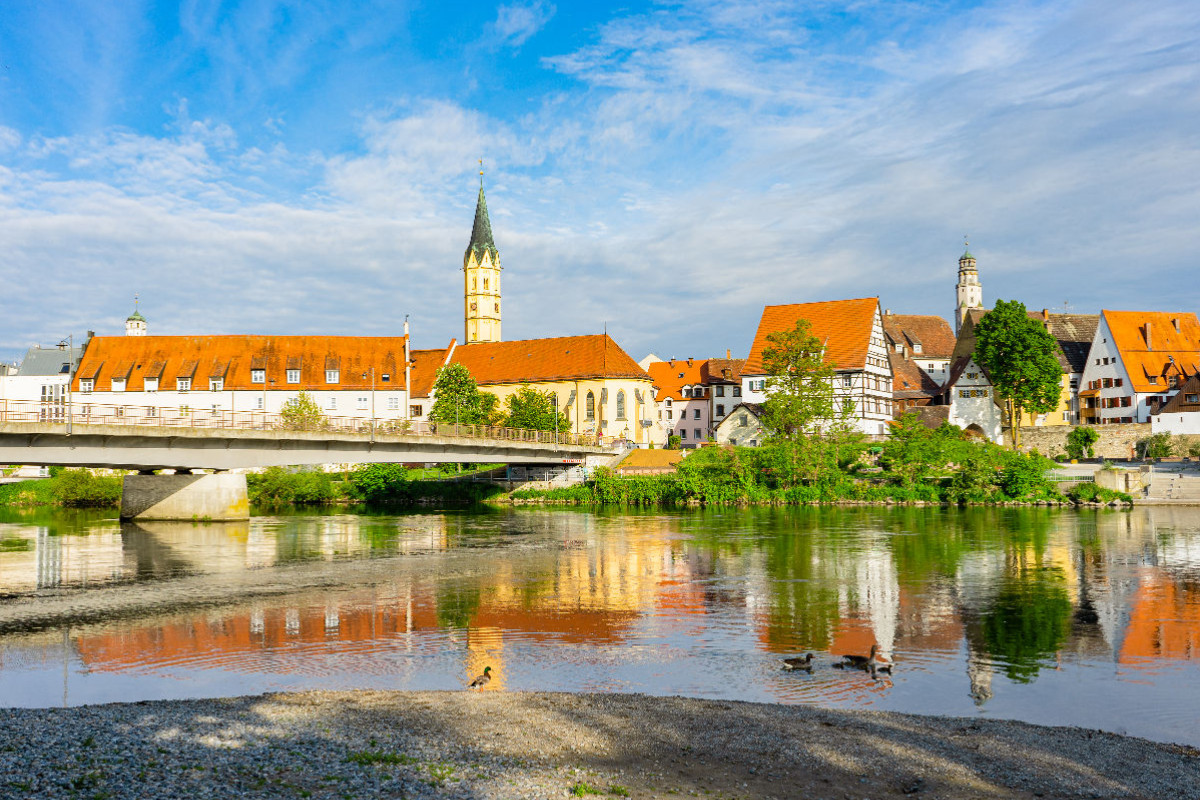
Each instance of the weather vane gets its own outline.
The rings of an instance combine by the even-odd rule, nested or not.
[[[481,157],[479,160],[480,169],[479,173],[480,177],[480,184],[482,189],[484,172],[483,165],[483,160]]]

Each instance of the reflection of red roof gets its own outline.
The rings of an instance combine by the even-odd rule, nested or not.
[[[1119,663],[1135,665],[1165,658],[1191,661],[1200,657],[1200,592],[1190,590],[1158,571],[1145,570],[1132,604],[1131,613],[1118,659]]]
[[[808,320],[812,334],[824,344],[826,361],[842,371],[865,368],[867,352],[870,344],[874,319],[878,308],[878,297],[772,306],[764,308],[757,332],[743,371],[747,375],[766,375],[763,365],[763,352],[771,347],[767,337],[772,334],[792,330],[800,319]]]

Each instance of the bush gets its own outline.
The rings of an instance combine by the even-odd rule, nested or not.
[[[278,467],[271,467],[260,473],[246,475],[250,502],[260,505],[276,506],[293,504],[298,505],[315,505],[328,504],[340,498],[330,475],[320,470],[304,469],[296,471]]]
[[[410,478],[408,469],[399,464],[362,464],[351,474],[349,479],[355,496],[368,503],[394,502],[411,499],[409,494]]]
[[[1108,503],[1114,500],[1118,500],[1128,505],[1132,504],[1133,500],[1129,494],[1103,488],[1092,482],[1081,482],[1072,487],[1068,493],[1068,498],[1077,503],[1089,503],[1093,502]]]
[[[1189,456],[1192,458],[1200,459],[1200,440],[1193,440],[1189,446],[1188,451]]]
[[[1072,459],[1081,459],[1085,457],[1094,458],[1094,444],[1099,438],[1099,433],[1093,428],[1085,426],[1079,426],[1072,430],[1066,438],[1066,449],[1068,456]]]
[[[52,495],[56,503],[65,507],[116,507],[120,505],[123,488],[123,478],[119,476],[96,476],[86,469],[64,469],[51,479]]]
[[[1174,444],[1172,435],[1168,432],[1154,434],[1141,440],[1137,444],[1138,455],[1142,458],[1168,458],[1173,454]]]

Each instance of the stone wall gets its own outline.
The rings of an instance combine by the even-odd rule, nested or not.
[[[1152,434],[1151,425],[1146,423],[1093,426],[1101,436],[1094,446],[1096,457],[1111,459],[1130,459],[1134,457],[1136,443]],[[1076,426],[1022,427],[1020,434],[1022,451],[1036,449],[1040,453],[1051,457],[1066,452],[1066,437]],[[1200,441],[1200,435],[1182,435],[1174,437],[1176,442],[1187,442]],[[1177,452],[1176,457],[1186,454]]]

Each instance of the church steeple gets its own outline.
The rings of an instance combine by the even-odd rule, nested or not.
[[[464,255],[464,343],[501,341],[500,273],[501,269],[499,254],[494,242],[484,191],[482,163],[480,159],[480,184],[471,238]]]
[[[958,281],[956,288],[955,331],[957,335],[962,326],[968,308],[983,308],[982,289],[978,275],[975,257],[969,252],[969,242],[964,241],[964,254],[959,259]]]

